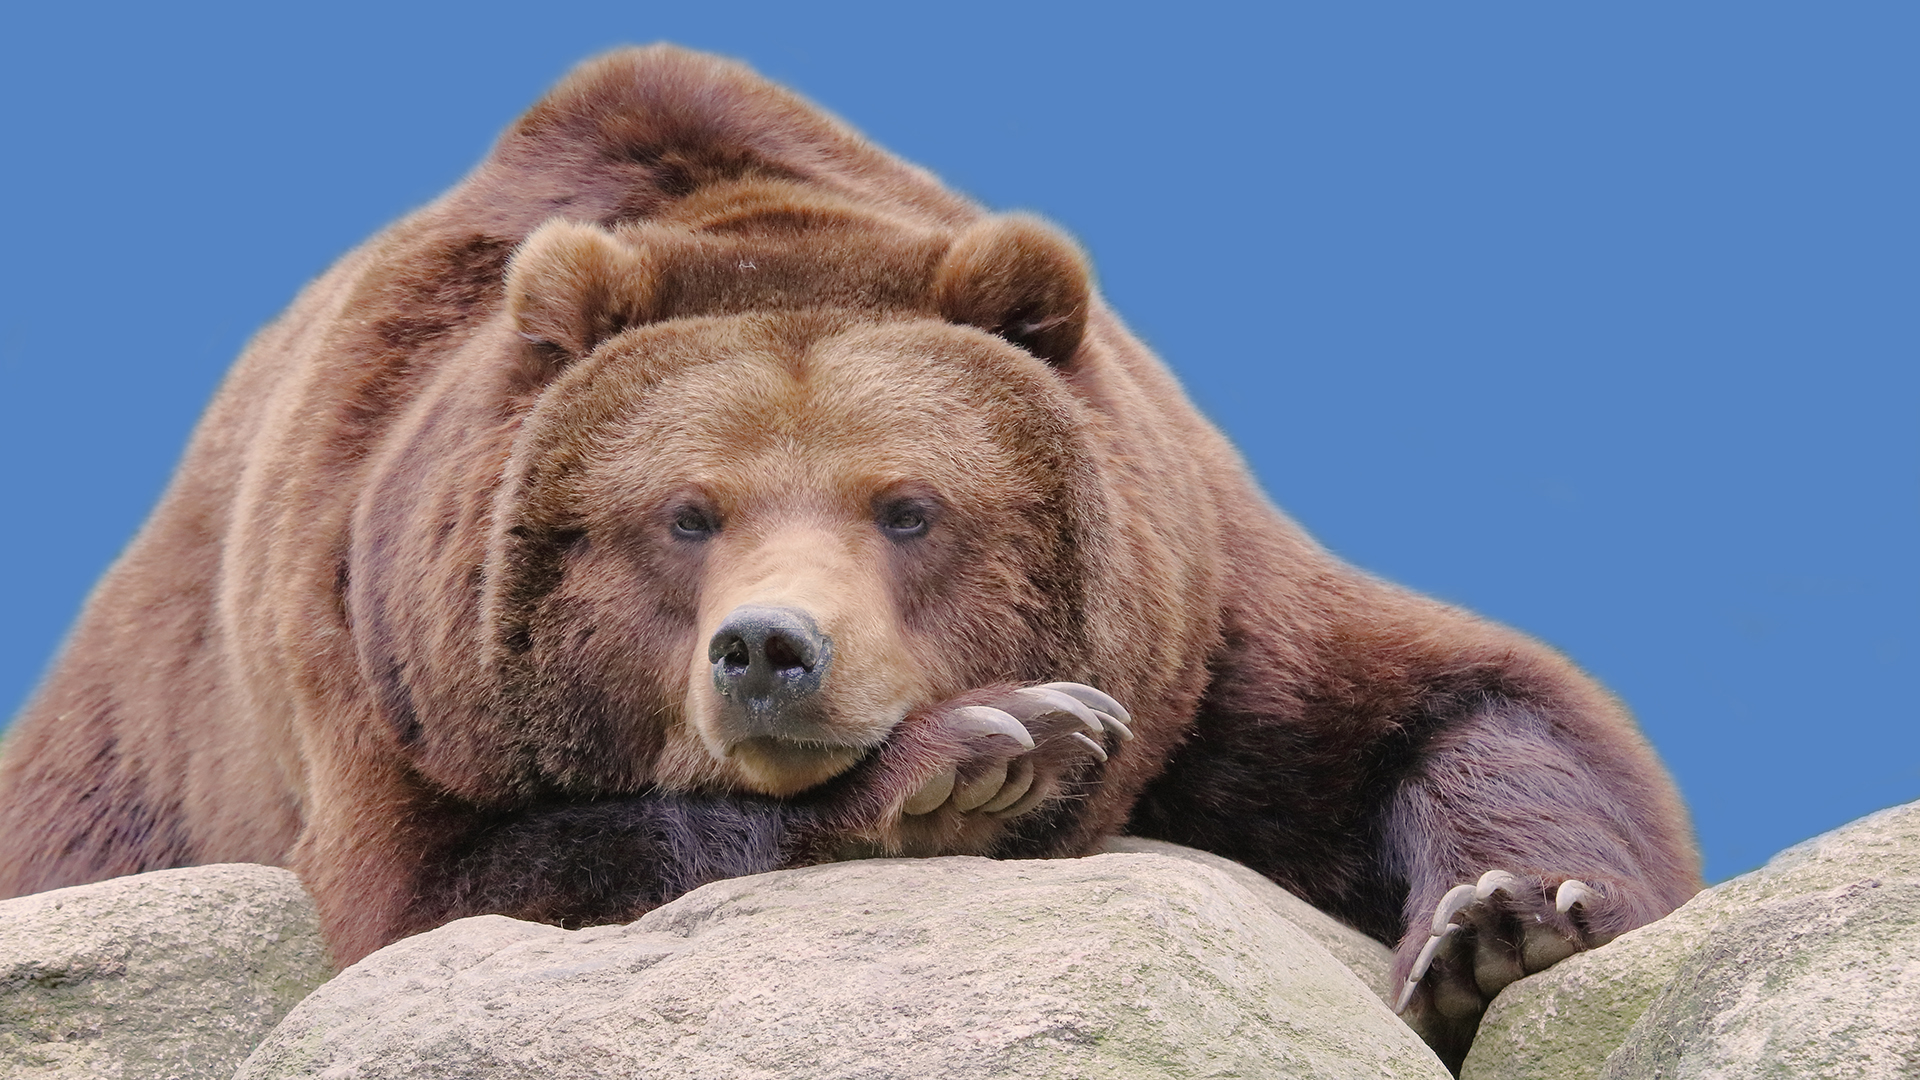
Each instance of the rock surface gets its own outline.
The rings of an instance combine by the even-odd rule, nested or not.
[[[1878,813],[1787,850],[1761,869],[1707,890],[1669,917],[1507,988],[1492,1005],[1462,1071],[1463,1080],[1673,1077],[1920,1077],[1920,803]]]
[[[0,901],[0,1059],[9,1078],[218,1078],[224,1080],[284,1013],[331,974],[311,900],[290,871],[256,865],[218,865],[151,873]]]
[[[1096,858],[1050,862],[943,859],[844,863],[712,884],[630,925],[571,932],[494,917],[463,921],[382,950],[293,1006],[330,974],[309,899],[286,870],[229,865],[160,872],[0,902],[0,1074],[10,1077],[225,1078],[262,1036],[240,1077],[662,1076],[803,1077],[1446,1077],[1437,1060],[1383,1007],[1390,952],[1235,863],[1174,845],[1120,838]],[[1671,917],[1511,986],[1495,1001],[1465,1066],[1463,1078],[1920,1077],[1920,803],[1885,811],[1784,852],[1762,869],[1704,892]]]
[[[1394,953],[1388,946],[1324,913],[1257,872],[1241,864],[1204,851],[1163,841],[1131,837],[1110,838],[1103,847],[1106,852],[1152,854],[1182,859],[1220,871],[1233,878],[1282,917],[1310,935],[1361,979],[1385,1003],[1390,1002],[1397,988],[1390,977]]]
[[[861,861],[709,884],[627,926],[568,931],[491,916],[464,920],[388,947],[349,969],[297,1007],[242,1067],[235,1080],[312,1075],[378,1077],[643,1077],[834,1078],[1262,1076],[1446,1078],[1444,1067],[1354,974],[1235,875],[1200,860],[1153,854],[1105,854],[1079,860],[1007,863],[975,858]]]

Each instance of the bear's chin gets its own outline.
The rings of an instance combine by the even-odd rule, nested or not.
[[[792,795],[822,783],[850,769],[866,755],[869,748],[857,746],[805,743],[770,737],[753,737],[734,742],[727,750],[727,757],[739,770],[748,787],[760,793],[777,797]]]

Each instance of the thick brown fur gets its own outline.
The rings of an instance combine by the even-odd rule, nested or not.
[[[1698,889],[1697,859],[1675,790],[1624,711],[1562,658],[1525,637],[1368,577],[1334,560],[1266,502],[1234,452],[1091,290],[1080,255],[1042,223],[984,212],[739,66],[659,46],[588,63],[524,116],[459,187],[344,258],[251,345],[212,404],[162,505],[94,594],[59,663],[9,736],[0,769],[0,897],[170,866],[241,860],[293,866],[313,890],[339,962],[458,916],[490,910],[569,924],[626,919],[708,879],[864,851],[1073,856],[1124,830],[1204,847],[1241,861],[1400,949],[1404,974],[1439,895],[1488,869],[1599,884],[1611,902],[1589,917],[1597,939],[1662,915]],[[1059,679],[1095,685],[1131,709],[1135,737],[1102,764],[1042,738],[1053,798],[1031,813],[900,815],[902,799],[968,750],[940,717],[1011,687]],[[714,622],[772,581],[835,627],[834,693],[802,750],[731,741],[701,689]]]

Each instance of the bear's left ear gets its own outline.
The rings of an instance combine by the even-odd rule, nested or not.
[[[933,296],[939,313],[947,320],[988,330],[1056,367],[1068,366],[1084,335],[1092,295],[1087,261],[1074,243],[1052,226],[1026,215],[1008,215],[980,221],[958,237],[941,261],[933,282]]]
[[[553,358],[562,366],[589,354],[598,344],[630,326],[648,322],[655,314],[659,274],[647,248],[623,241],[597,226],[555,219],[533,232],[514,254],[506,275],[507,304],[519,334],[535,347],[564,354]]]

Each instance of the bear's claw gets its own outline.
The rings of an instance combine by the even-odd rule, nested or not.
[[[1006,787],[1009,777],[1009,762],[995,762],[990,764],[984,772],[964,783],[955,786],[950,797],[954,809],[963,813],[978,809],[997,798]]]
[[[957,773],[951,766],[936,774],[914,795],[903,804],[902,812],[907,815],[919,815],[929,813],[947,801],[955,786]]]
[[[988,706],[966,706],[954,711],[952,721],[955,727],[983,736],[997,734],[1012,738],[1024,748],[1030,750],[1036,746],[1030,733],[1014,716],[1002,710]]]
[[[1593,888],[1575,879],[1569,879],[1561,883],[1556,892],[1555,909],[1562,914],[1569,912],[1572,907],[1582,905],[1601,898]]]
[[[994,798],[976,808],[982,813],[995,813],[1004,811],[1018,803],[1028,794],[1032,786],[1034,775],[1032,763],[1025,759],[1018,759],[1008,764],[1006,781]]]
[[[1023,688],[1012,691],[1007,702],[1008,711],[1024,721],[1050,715],[1065,715],[1079,720],[1091,735],[1104,735],[1106,729],[1093,710],[1087,707],[1078,697],[1050,687],[1041,686]]]
[[[1134,737],[1129,725],[1132,719],[1128,711],[1110,696],[1092,687],[1070,682],[1057,682],[1041,685],[1038,689],[1060,692],[1079,701],[1090,709],[1106,729],[1114,734],[1122,741],[1131,741]]]
[[[1108,760],[1108,756],[1104,748],[1087,735],[1079,732],[1074,732],[1068,737],[1083,746],[1093,755],[1098,762],[1104,763]]]
[[[1101,764],[1108,760],[1107,740],[1131,741],[1130,715],[1117,701],[1099,690],[1077,683],[1059,682],[1007,690],[989,703],[956,707],[945,717],[945,728],[975,741],[1001,736],[1020,748],[1011,755],[1007,743],[981,745],[977,757],[952,763],[929,777],[900,807],[905,816],[925,815],[948,806],[959,812],[1015,817],[1044,802],[1057,786],[1035,766],[1038,760],[1048,777],[1077,758],[1090,757]]]
[[[1498,991],[1524,975],[1539,972],[1578,951],[1602,944],[1607,939],[1584,928],[1570,916],[1574,908],[1588,909],[1605,902],[1605,894],[1596,886],[1569,877],[1553,888],[1550,903],[1546,881],[1526,879],[1503,870],[1488,870],[1475,883],[1454,886],[1435,904],[1427,939],[1416,956],[1393,1005],[1395,1013],[1405,1013],[1423,981],[1433,976],[1433,1007],[1447,1017],[1460,1018],[1478,1014]],[[1447,968],[1444,977],[1435,965]]]

